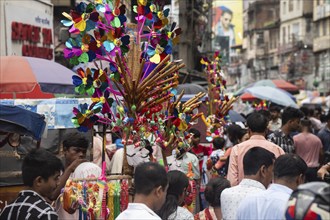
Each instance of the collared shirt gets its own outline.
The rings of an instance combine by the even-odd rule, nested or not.
[[[272,131],[274,131],[280,129],[282,125],[281,119],[279,118],[278,117],[275,121],[271,120],[270,119],[268,128]]]
[[[330,128],[326,125],[319,131],[317,136],[321,139],[323,146],[324,153],[325,152],[330,152]]]
[[[157,214],[144,204],[140,203],[129,203],[127,209],[121,213],[117,216],[116,220],[127,220],[134,219],[153,220],[161,220],[161,219]]]
[[[240,183],[239,185],[229,188],[224,189],[220,196],[221,198],[221,207],[222,215],[223,219],[235,219],[236,217],[237,208],[242,200],[249,195],[254,194],[261,191],[266,190],[266,189],[263,184],[257,181],[250,179],[243,179]]]
[[[298,134],[293,137],[296,151],[296,154],[300,156],[306,163],[308,167],[313,168],[318,167],[319,165],[319,160],[320,152],[322,149],[322,143],[320,139],[315,135],[311,133],[303,132],[299,134]]]
[[[240,220],[241,219],[284,219],[285,211],[287,207],[287,203],[291,194],[293,190],[283,185],[277,184],[271,184],[267,190],[258,193],[254,195],[250,195],[245,198],[238,207],[236,219]]]
[[[199,161],[196,155],[193,154],[189,152],[185,152],[181,159],[177,159],[172,155],[168,157],[167,158],[167,162],[169,167],[169,171],[174,170],[179,170],[186,174],[189,172],[189,164],[193,165],[192,166],[192,170],[193,174],[194,174],[193,179],[200,179]]]
[[[285,135],[282,131],[281,129],[275,131],[268,136],[268,140],[274,143],[279,146],[287,153],[294,153],[294,151],[295,151],[293,138],[289,135]]]
[[[192,213],[185,208],[178,206],[177,210],[168,217],[168,220],[194,220],[194,217]]]
[[[29,190],[22,190],[19,194],[16,200],[11,204],[6,206],[0,216],[0,220],[9,220],[13,219],[18,220],[34,220],[38,219],[53,220],[58,220],[58,215],[54,210],[46,201],[43,197],[36,192]]]
[[[250,137],[250,139],[234,146],[231,151],[229,162],[227,178],[230,182],[232,187],[236,185],[242,180],[244,176],[243,163],[243,158],[246,152],[250,149],[257,146],[265,149],[273,153],[274,153],[276,158],[284,153],[283,149],[282,149],[277,145],[271,142],[266,140],[264,136],[260,135],[254,135]]]

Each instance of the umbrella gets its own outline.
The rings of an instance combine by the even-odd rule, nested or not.
[[[271,87],[263,86],[253,86],[255,87],[247,88],[246,91],[257,98],[268,101],[284,106],[289,106],[293,107],[298,108],[298,106],[290,96],[288,93],[283,90]]]
[[[299,88],[291,83],[281,79],[275,79],[273,80],[267,79],[263,80],[260,80],[247,86],[240,89],[233,94],[236,96],[243,94],[245,91],[246,93],[246,89],[249,88],[256,86],[265,86],[282,89],[289,92],[293,93],[297,93],[299,92]]]
[[[185,94],[198,94],[199,92],[203,92],[207,93],[207,90],[203,87],[197,84],[190,84],[186,83],[188,84],[179,84],[176,89],[177,89],[177,92],[179,95],[184,88]]]
[[[181,101],[181,102],[185,102],[192,98],[194,98],[196,94],[187,94],[186,96],[186,94],[182,96]],[[205,100],[209,97],[206,95],[204,96],[200,99],[198,100],[203,101],[207,101]],[[178,95],[175,97],[177,98],[180,96]]]
[[[32,57],[10,56],[0,56],[0,94],[13,94],[13,95],[21,93],[30,93],[40,88],[41,92],[57,94],[55,93],[68,94],[74,94],[74,86],[72,83],[72,77],[75,73],[69,69],[64,66],[53,61],[37,58]]]
[[[37,140],[40,140],[46,125],[45,116],[19,107],[15,106],[4,105],[0,104],[0,131],[12,133],[17,133],[21,135],[27,135],[31,136]]]
[[[228,114],[231,122],[246,122],[246,119],[241,115],[237,112],[233,110],[229,110]]]
[[[247,93],[242,94],[240,97],[241,100],[244,101],[252,101],[256,99],[256,97],[252,95],[251,94],[246,92]]]

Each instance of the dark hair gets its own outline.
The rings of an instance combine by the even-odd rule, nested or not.
[[[166,185],[167,187],[168,181],[167,176],[164,167],[157,163],[151,162],[145,162],[147,163],[142,163],[137,166],[135,170],[134,177],[135,192],[138,194],[149,195],[152,191],[154,189],[160,186],[165,189]]]
[[[232,9],[231,11],[229,8],[225,7],[226,8],[222,7],[221,9],[222,11],[221,12],[221,16],[222,16],[226,13],[231,15],[232,17],[233,15]]]
[[[274,177],[277,178],[286,178],[290,179],[298,176],[301,174],[305,175],[305,174],[307,170],[307,165],[305,161],[299,156],[295,154],[290,153],[279,156],[275,161],[274,166]]]
[[[63,144],[63,148],[66,149],[70,148],[71,147],[75,147],[87,149],[89,146],[89,141],[86,137],[85,134],[78,132],[69,132],[71,133],[67,133],[64,137]]]
[[[309,110],[306,106],[302,106],[301,108],[300,106],[300,110],[304,115],[306,117],[310,116],[309,115]]]
[[[249,128],[252,132],[256,132],[261,133],[266,131],[268,124],[268,119],[262,114],[258,112],[254,112],[250,114],[247,119],[247,124]]]
[[[22,165],[22,176],[24,185],[32,187],[33,185],[34,180],[39,176],[40,176],[45,180],[46,180],[57,172],[63,171],[64,167],[60,159],[58,158],[50,152],[46,150],[42,149],[33,149],[25,156]]]
[[[180,205],[179,202],[179,197],[184,191],[188,186],[189,182],[188,177],[182,172],[177,170],[173,170],[168,172],[167,175],[169,183],[168,189],[167,191],[166,200],[159,212],[159,216],[163,219],[168,219],[169,216],[176,211],[178,206]]]
[[[261,109],[262,110],[258,110],[257,112],[265,116],[268,121],[270,121],[271,117],[270,111],[269,110]]]
[[[300,118],[304,117],[304,116],[303,112],[298,109],[291,107],[286,107],[283,112],[282,115],[282,125],[284,125],[290,120],[296,119],[300,119]]]
[[[269,112],[274,112],[274,111],[279,113],[281,110],[282,109],[278,106],[274,105],[269,108]]]
[[[220,199],[219,199],[222,192],[225,188],[230,188],[230,182],[226,179],[223,177],[219,176],[219,177],[212,178],[207,184],[204,193],[205,193],[205,197],[208,203],[213,207],[219,207],[221,206],[220,201]]]
[[[243,163],[244,175],[255,175],[260,169],[262,165],[265,165],[267,168],[272,165],[275,159],[275,155],[271,152],[261,147],[257,146],[255,146],[247,151],[245,154],[243,159]]]
[[[201,135],[200,131],[194,128],[191,128],[191,130],[190,128],[188,132],[193,134],[193,136],[197,138],[201,136]]]
[[[141,140],[144,142],[145,146],[145,147],[149,152],[148,156],[150,156],[148,157],[152,156],[153,152],[153,149],[149,141],[150,140],[145,139]]]
[[[214,137],[212,144],[213,142],[213,147],[216,149],[222,149],[224,147],[225,143],[225,139],[221,137],[216,137],[215,139]]]
[[[310,120],[306,117],[305,116],[302,120],[301,118],[301,126],[304,127],[308,128],[309,132],[312,132],[312,124]]]
[[[240,127],[241,126],[234,124],[232,124],[228,126],[226,130],[228,135],[229,140],[235,145],[239,143],[237,142],[247,133],[247,129],[244,129]]]

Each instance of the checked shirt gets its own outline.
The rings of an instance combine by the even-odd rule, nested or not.
[[[294,153],[295,149],[294,145],[294,141],[292,137],[290,135],[286,135],[280,130],[276,130],[268,136],[268,140],[274,143],[279,146],[283,149],[285,153]]]
[[[57,220],[58,216],[52,207],[37,193],[33,191],[29,190],[22,190],[19,194],[16,200],[11,204],[5,207],[3,211],[0,216],[0,220],[36,220],[40,219],[45,220]]]

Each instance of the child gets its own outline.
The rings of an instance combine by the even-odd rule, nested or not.
[[[212,169],[212,168],[217,162],[220,158],[221,157],[224,155],[225,151],[223,150],[225,143],[225,139],[221,137],[216,137],[215,139],[214,137],[212,144],[213,142],[213,150],[208,160],[207,161],[207,167],[208,171]],[[218,170],[218,174],[221,175],[221,170]]]
[[[0,220],[9,219],[24,219],[28,220],[43,219],[54,220],[58,219],[58,215],[48,203],[46,200],[56,188],[59,183],[60,174],[63,170],[63,165],[60,159],[51,153],[43,149],[34,149],[24,157],[22,168],[22,176],[24,185],[26,185],[27,189],[20,192],[16,200],[11,204],[6,206],[0,216]]]

